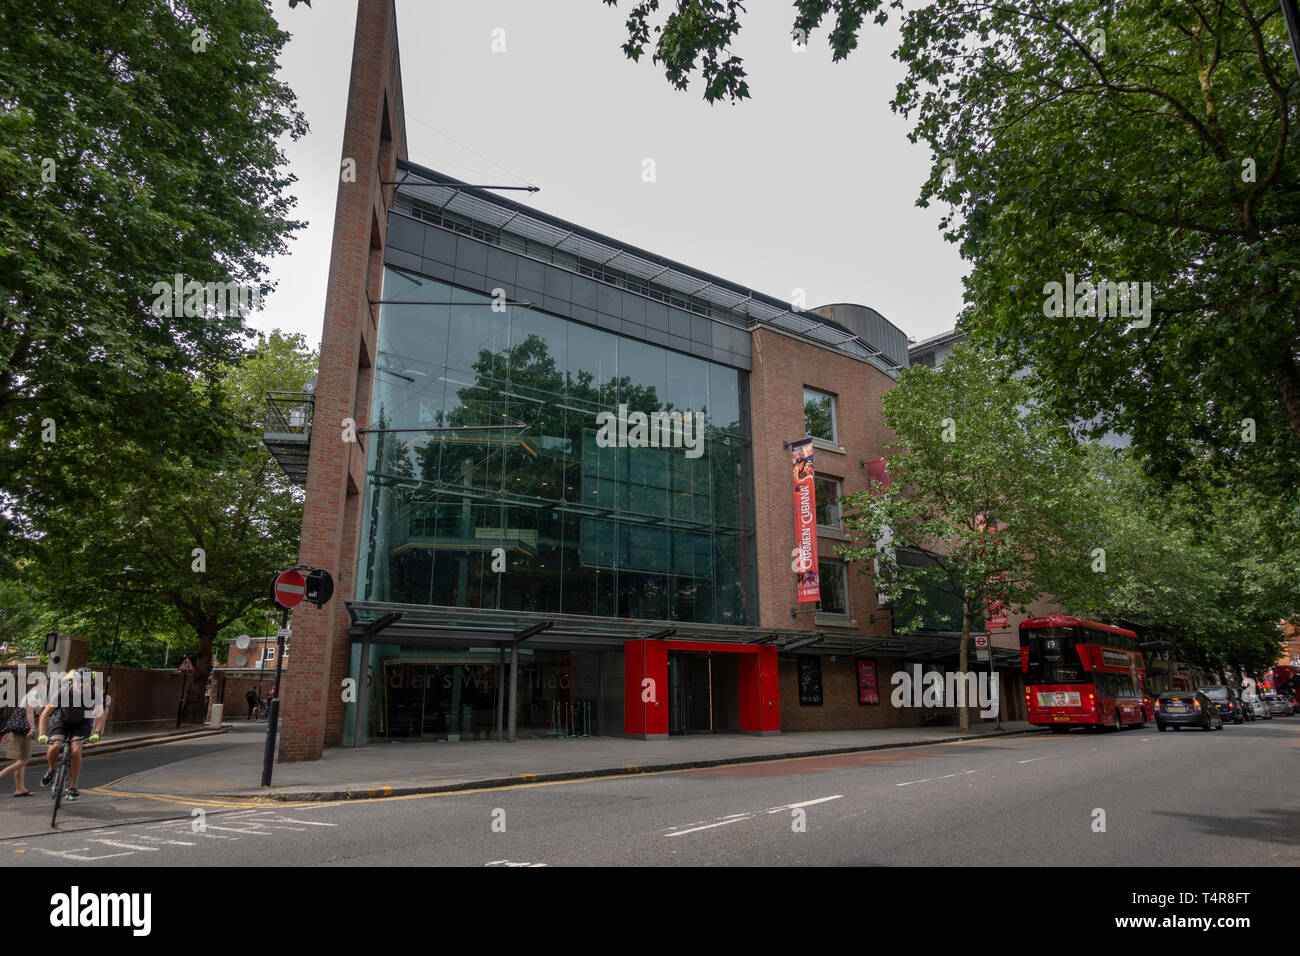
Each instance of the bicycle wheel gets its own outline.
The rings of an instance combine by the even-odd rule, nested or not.
[[[68,780],[69,768],[65,756],[61,756],[56,771],[53,787],[53,794],[54,804],[50,827],[55,828],[57,817],[63,798]]]

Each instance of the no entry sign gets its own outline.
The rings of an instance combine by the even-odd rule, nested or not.
[[[296,570],[291,569],[279,573],[273,581],[272,590],[272,600],[279,607],[286,610],[296,606],[303,601],[306,591],[306,582],[303,576]]]

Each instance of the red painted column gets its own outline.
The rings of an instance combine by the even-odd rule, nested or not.
[[[761,702],[762,718],[759,732],[766,734],[780,734],[780,714],[778,660],[778,653],[776,647],[761,647],[758,655],[761,690]]]
[[[668,734],[668,647],[663,641],[627,641],[624,650],[625,672],[625,735],[647,739],[665,738]],[[654,682],[647,686],[642,683],[648,678]],[[653,698],[644,701],[643,696]]]

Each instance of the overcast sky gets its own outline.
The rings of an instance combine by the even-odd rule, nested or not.
[[[892,57],[897,27],[866,26],[858,48],[846,62],[832,65],[823,30],[802,54],[791,51],[792,5],[784,0],[751,3],[736,52],[745,59],[752,98],[737,105],[704,103],[698,85],[676,92],[648,58],[633,64],[620,50],[629,0],[614,9],[594,0],[396,0],[409,153],[413,160],[475,185],[539,185],[540,193],[505,193],[540,210],[785,300],[803,288],[808,306],[845,301],[870,305],[918,340],[951,328],[961,307],[961,279],[967,267],[937,229],[942,207],[914,205],[929,168],[928,150],[905,139],[909,124],[887,107],[903,71]],[[320,337],[357,0],[325,0],[289,11],[288,0],[273,0],[277,20],[293,37],[282,55],[282,76],[296,93],[312,132],[286,148],[298,203],[295,216],[310,223],[271,266],[277,287],[253,325],[303,333],[314,346]],[[641,179],[645,159],[655,161],[656,182]],[[494,30],[504,30],[505,52],[492,52]]]

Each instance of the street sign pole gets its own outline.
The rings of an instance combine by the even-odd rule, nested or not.
[[[188,671],[182,670],[182,685],[178,707],[176,722],[176,729],[180,729],[182,721],[185,699],[185,694],[188,677]]]
[[[993,648],[990,637],[988,649],[989,665],[989,681],[990,687],[996,686],[995,683],[997,679],[993,659]],[[1002,697],[1001,688],[998,686],[998,697],[997,708],[995,712],[995,730],[1001,731],[1000,717]]]
[[[277,652],[275,681],[268,711],[268,725],[261,786],[271,786],[280,701],[280,688],[284,641],[288,623],[289,611],[286,607],[282,613],[281,626],[277,633]]]
[[[280,692],[285,640],[291,635],[288,625],[289,609],[296,606],[305,599],[319,608],[328,602],[333,592],[333,580],[327,571],[300,566],[282,572],[273,579],[271,587],[272,604],[282,610],[281,626],[277,633],[277,649],[275,682],[268,712],[268,727],[261,785],[270,787],[271,783],[280,706]],[[309,572],[304,578],[302,571]]]

